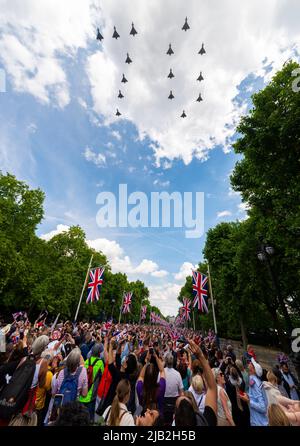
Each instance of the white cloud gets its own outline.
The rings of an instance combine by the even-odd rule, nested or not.
[[[85,69],[89,79],[94,111],[104,118],[104,123],[109,124],[116,122],[115,111],[119,106],[123,118],[131,120],[137,127],[139,139],[150,138],[157,165],[167,168],[171,167],[170,160],[180,158],[187,164],[195,157],[205,161],[209,149],[222,143],[226,152],[230,150],[230,139],[240,115],[245,112],[247,104],[238,105],[232,101],[238,92],[237,86],[251,73],[269,80],[274,72],[299,49],[300,31],[296,18],[300,16],[300,3],[296,0],[252,0],[244,0],[242,9],[239,0],[227,0],[223,2],[215,0],[201,2],[201,9],[198,0],[191,0],[186,4],[183,12],[181,0],[165,0],[163,9],[160,0],[122,0],[122,8],[118,0],[101,0],[101,7],[97,0],[43,0],[42,5],[35,0],[0,0],[0,58],[15,90],[30,93],[43,103],[64,107],[70,102],[70,89],[65,69],[66,58],[76,60],[78,49],[89,50],[83,54],[88,55]],[[130,81],[123,88],[126,101],[119,102],[116,97],[123,71]],[[95,41],[95,32],[98,25],[105,38],[101,44]],[[180,29],[187,14],[191,30],[185,33]],[[114,24],[122,37],[117,41],[111,38]],[[132,19],[139,34],[133,38],[129,33]],[[170,41],[176,54],[170,57],[165,54]],[[204,57],[197,54],[203,40],[207,53]],[[134,62],[129,66],[124,64],[127,50]],[[195,80],[202,69],[205,80],[201,84]],[[175,75],[174,80],[166,79],[171,66]],[[166,99],[171,88],[175,96],[174,102]],[[200,103],[195,101],[200,90],[205,100]],[[183,108],[187,114],[186,120],[179,118]],[[266,74],[265,66],[271,63],[273,69]],[[92,45],[100,49],[91,54]],[[94,118],[95,125],[99,125],[99,120]]]
[[[156,185],[160,187],[168,187],[170,185],[170,181],[161,181],[157,179],[155,181],[154,179],[153,185]]]
[[[86,147],[84,152],[83,154],[86,160],[93,163],[97,166],[99,167],[103,167],[106,163],[106,158],[103,154],[99,153],[95,153],[93,150],[88,147]]]
[[[14,89],[20,92],[26,92],[31,94],[44,104],[51,104],[64,108],[70,101],[69,85],[62,64],[62,55],[74,59],[79,48],[86,48],[88,40],[94,33],[94,20],[97,13],[94,0],[63,0],[43,0],[42,4],[33,0],[0,0],[1,13],[0,20],[0,57],[12,82]]]
[[[102,239],[88,240],[87,242],[89,246],[98,251],[102,251],[107,257],[114,273],[119,272],[125,273],[132,276],[142,275],[147,276],[151,276],[157,278],[162,278],[169,274],[164,270],[159,270],[158,264],[148,259],[144,259],[136,266],[134,266],[129,256],[125,254],[123,249],[116,241],[112,241],[104,238],[100,238]]]
[[[250,208],[249,204],[245,203],[247,202],[243,202],[239,204],[238,207],[238,212],[241,213],[247,212]]]
[[[162,285],[150,285],[149,287],[150,297],[151,303],[159,308],[165,316],[169,315],[174,316],[177,314],[180,304],[177,298],[179,295],[181,289],[180,285],[169,282]]]
[[[229,189],[228,196],[231,197],[239,197],[241,196],[240,192],[236,191],[234,191],[230,186]]]
[[[232,215],[232,212],[228,210],[223,210],[225,211],[221,211],[217,213],[217,218],[220,218],[230,216]]]
[[[122,139],[120,132],[116,131],[112,131],[111,134],[111,135],[119,141]]]
[[[176,280],[181,281],[185,281],[185,280],[187,276],[191,276],[193,270],[197,269],[197,265],[193,265],[192,263],[188,262],[184,262],[181,266],[179,272],[174,274],[175,281]]]
[[[43,234],[39,237],[42,239],[46,241],[48,241],[55,236],[64,232],[69,232],[67,231],[71,228],[69,226],[61,224],[59,224],[56,229],[49,232],[50,233]]]
[[[251,73],[270,79],[270,74],[266,75],[262,62],[266,56],[276,70],[292,53],[292,44],[298,44],[300,32],[296,26],[289,26],[294,20],[289,11],[289,1],[267,0],[262,4],[259,0],[244,1],[242,9],[238,0],[202,2],[200,9],[198,0],[188,2],[182,12],[182,3],[177,0],[166,0],[162,9],[160,0],[146,1],[125,1],[121,9],[119,3],[111,0],[102,0],[102,8],[106,20],[101,32],[104,36],[103,52],[90,56],[86,71],[90,79],[95,112],[103,115],[106,123],[116,122],[115,109],[119,108],[123,118],[131,120],[137,127],[141,141],[147,136],[154,142],[151,146],[154,151],[157,165],[161,164],[165,168],[170,167],[165,159],[182,158],[187,165],[194,157],[206,160],[208,150],[221,143],[227,153],[231,149],[230,139],[241,114],[246,111],[247,103],[235,104],[231,101],[238,93],[237,86]],[[123,71],[129,81],[122,90],[126,99],[123,103],[115,101]],[[129,34],[132,16],[139,34],[133,39]],[[112,25],[116,25],[121,38],[117,41],[111,39]],[[180,29],[187,14],[191,29],[185,33]],[[134,62],[128,67],[123,63],[127,50]],[[202,57],[197,54],[203,40],[208,54]],[[175,54],[170,57],[165,54],[171,41]],[[205,80],[201,84],[195,80],[202,69]],[[176,77],[171,80],[166,78],[171,66]],[[200,90],[205,100],[199,104],[195,100]],[[174,102],[166,99],[171,88],[175,96]],[[299,13],[300,3],[293,2],[294,14]],[[179,118],[183,108],[187,114],[186,120]]]

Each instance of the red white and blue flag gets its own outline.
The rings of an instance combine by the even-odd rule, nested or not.
[[[130,307],[132,299],[133,292],[128,292],[124,294],[123,305],[123,313],[129,313],[130,311]]]
[[[104,323],[104,326],[105,330],[109,331],[112,327],[113,321],[112,319]]]
[[[97,267],[89,272],[90,277],[90,281],[88,284],[88,296],[86,301],[87,305],[88,303],[92,303],[99,300],[101,287],[103,284],[103,279],[104,267]]]
[[[183,318],[187,321],[190,320],[190,313],[191,311],[190,306],[191,302],[188,298],[184,298],[183,301],[182,314]]]
[[[148,306],[142,306],[141,309],[141,320],[142,320],[146,319],[147,307]]]
[[[201,273],[197,271],[192,271],[193,281],[193,293],[194,297],[193,308],[198,307],[199,311],[202,313],[208,313],[208,302],[207,304],[208,293],[207,287],[208,281],[208,277]]]

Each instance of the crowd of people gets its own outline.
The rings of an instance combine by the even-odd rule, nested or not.
[[[0,355],[0,426],[16,426],[21,425],[50,426],[97,425],[106,426],[177,426],[181,427],[204,426],[300,426],[300,388],[296,377],[290,372],[287,357],[267,370],[262,368],[253,348],[249,345],[244,355],[238,359],[231,344],[221,349],[218,340],[212,331],[206,334],[172,326],[83,322],[75,324],[68,321],[58,323],[54,326],[47,325],[45,320],[33,323],[23,319],[2,325],[1,333],[6,347]]]

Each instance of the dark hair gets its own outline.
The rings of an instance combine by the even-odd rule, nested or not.
[[[131,376],[136,374],[137,372],[137,360],[135,355],[131,353],[130,353],[127,358],[127,365],[126,370],[127,374]]]
[[[188,369],[187,364],[182,362],[181,361],[178,367],[178,371],[180,374],[183,380],[184,379],[187,377]]]
[[[88,409],[81,402],[76,401],[65,404],[61,409],[59,415],[54,425],[57,426],[86,426],[90,425],[90,417]]]
[[[196,426],[197,422],[196,418],[196,414],[190,402],[185,399],[184,399],[182,400],[181,400],[178,406],[175,411],[175,423],[176,427],[179,426],[189,427],[190,426]]]
[[[197,374],[201,374],[203,373],[203,369],[202,369],[200,361],[198,359],[194,359],[196,360],[193,360],[192,365],[192,372],[193,376]]]
[[[143,407],[146,411],[146,409],[157,409],[157,393],[159,385],[157,382],[159,370],[155,364],[149,363],[146,367],[143,386],[143,393],[142,397],[143,401]]]

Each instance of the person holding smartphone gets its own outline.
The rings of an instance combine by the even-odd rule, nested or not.
[[[207,388],[205,402],[205,406],[204,411],[202,417],[197,413],[193,418],[197,426],[198,425],[202,425],[217,426],[217,387],[214,376],[208,362],[203,353],[200,347],[191,339],[189,342],[189,349],[192,354],[198,359],[203,370],[203,377]],[[189,409],[192,413],[192,408],[190,402],[186,396],[180,396],[177,400],[176,404],[175,417],[175,425],[177,426],[186,425],[181,423],[183,422],[183,418],[180,415],[183,409],[185,411]]]

